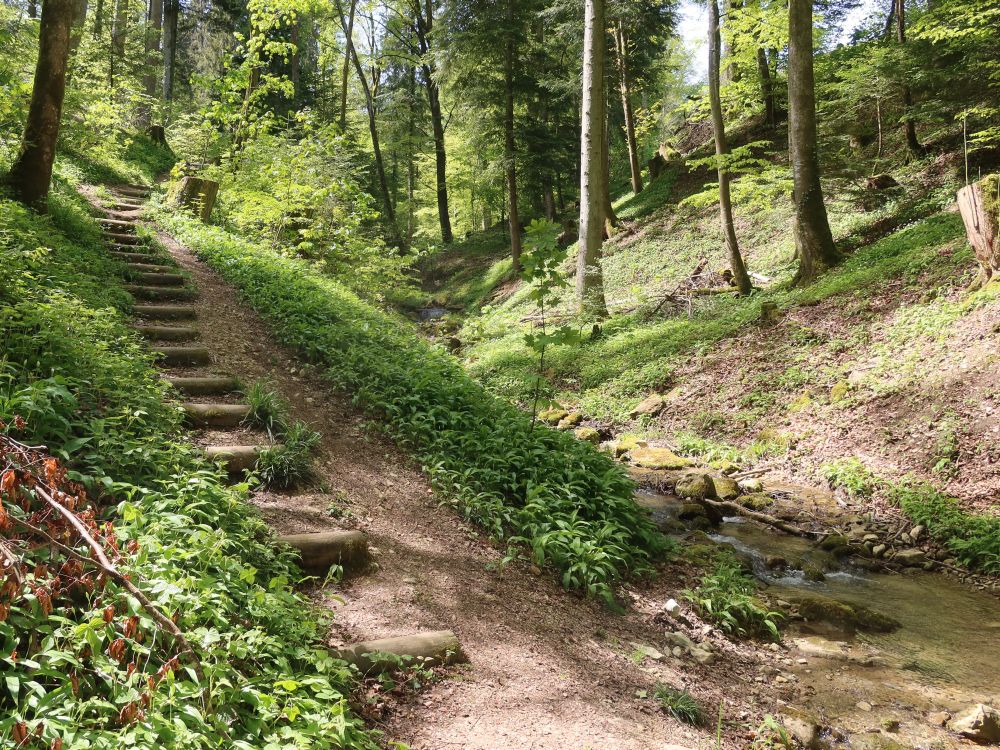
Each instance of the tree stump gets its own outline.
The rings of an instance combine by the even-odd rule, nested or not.
[[[980,266],[979,274],[970,287],[971,291],[980,289],[990,281],[1000,268],[1000,210],[1000,175],[991,175],[958,191],[957,200],[969,240]]]
[[[161,125],[150,125],[146,132],[147,136],[156,144],[166,147],[168,146],[165,134],[165,128]]]
[[[200,216],[203,222],[208,223],[217,195],[219,187],[218,183],[208,179],[186,176],[172,186],[168,194],[168,202],[191,209]]]

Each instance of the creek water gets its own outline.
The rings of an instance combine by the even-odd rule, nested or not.
[[[731,545],[774,600],[794,600],[805,594],[816,594],[856,607],[864,607],[897,620],[900,628],[888,633],[850,633],[819,623],[789,623],[784,636],[795,666],[788,667],[800,689],[792,702],[844,730],[843,745],[832,739],[826,747],[877,748],[946,748],[971,746],[930,720],[940,712],[958,713],[978,702],[1000,704],[1000,598],[942,575],[915,569],[903,574],[873,572],[844,559],[817,580],[810,580],[798,565],[819,552],[811,542],[738,518],[727,518],[708,535],[715,543]],[[674,524],[680,503],[673,497],[643,493],[639,500],[665,528]],[[789,562],[784,570],[772,570],[767,563],[776,556]],[[888,734],[881,727],[898,720],[900,728]]]

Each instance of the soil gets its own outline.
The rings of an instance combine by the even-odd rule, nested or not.
[[[470,664],[445,670],[424,689],[376,694],[364,711],[392,739],[419,749],[462,748],[487,750],[592,748],[629,750],[714,747],[715,728],[692,728],[665,714],[651,697],[657,682],[691,690],[713,726],[722,703],[726,747],[747,747],[749,734],[774,706],[780,689],[791,699],[798,687],[762,685],[754,678],[783,654],[730,641],[688,612],[688,626],[670,622],[662,608],[670,597],[680,600],[693,572],[682,564],[671,565],[656,580],[624,594],[628,605],[623,615],[563,591],[550,573],[518,562],[502,565],[504,553],[440,501],[417,466],[352,405],[347,395],[333,392],[329,384],[273,338],[266,323],[239,300],[237,293],[187,249],[162,232],[157,237],[190,277],[200,293],[195,302],[202,343],[213,352],[213,371],[237,376],[245,385],[261,379],[287,399],[293,416],[310,423],[324,435],[316,457],[317,487],[295,492],[254,491],[251,500],[277,532],[285,533],[355,527],[368,533],[378,570],[364,576],[316,588],[315,601],[335,611],[329,645],[446,628],[457,633]],[[710,666],[698,666],[687,656],[673,657],[664,643],[665,632],[678,629],[714,645],[718,660]],[[653,646],[664,654],[662,661],[635,659],[635,643]]]

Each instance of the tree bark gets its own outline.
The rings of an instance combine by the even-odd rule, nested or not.
[[[582,81],[582,91],[579,244],[577,260],[576,291],[578,313],[593,317],[605,317],[607,313],[600,254],[603,242],[604,222],[603,207],[607,169],[604,76],[605,40],[605,0],[585,0],[585,22]]]
[[[436,193],[440,230],[443,243],[448,244],[453,241],[453,231],[451,226],[447,182],[447,162],[445,142],[445,132],[440,101],[440,93],[435,77],[435,68],[428,60],[430,49],[430,34],[433,28],[433,6],[431,0],[426,0],[425,11],[421,10],[419,2],[415,2],[416,22],[419,48],[424,61],[421,66],[430,112],[435,151],[436,183]]]
[[[514,17],[513,0],[507,0],[507,15],[508,27],[504,44],[504,75],[505,97],[504,122],[506,180],[508,197],[508,219],[514,272],[519,272],[521,268],[520,258],[522,250],[517,200],[516,147],[514,129],[514,86],[515,44],[513,35]]]
[[[346,131],[346,120],[348,79],[349,69],[353,52],[353,30],[357,0],[350,0],[349,13],[346,26],[343,22],[343,13],[338,3],[338,9],[345,35],[345,41],[346,47],[344,63],[342,71],[339,122],[341,131]]]
[[[157,68],[161,44],[164,11],[163,0],[148,0],[147,13],[147,22],[145,34],[146,69],[143,76],[144,92],[150,100],[156,98],[158,81]],[[149,125],[151,121],[151,104],[146,102],[141,109],[140,122],[144,125]]]
[[[37,0],[29,0],[28,5],[28,14],[29,18],[35,20],[38,16],[38,11]]]
[[[60,125],[65,88],[67,64],[75,4],[73,0],[43,0],[39,34],[39,50],[27,120],[18,154],[7,177],[8,184],[17,199],[41,212],[45,212]]]
[[[117,66],[125,57],[128,24],[130,8],[130,0],[116,0],[114,10],[112,29],[112,42],[110,52],[109,81],[110,89],[115,89]]]
[[[840,261],[840,256],[834,244],[828,221],[820,180],[813,66],[813,23],[812,0],[789,0],[789,17],[788,96],[789,100],[789,152],[793,174],[793,199],[795,211],[795,225],[796,253],[799,259],[799,267],[795,279],[796,285],[811,282],[822,270]]]
[[[163,100],[170,103],[173,97],[177,34],[179,15],[179,0],[164,0],[163,54]]]
[[[294,111],[300,95],[301,58],[300,49],[300,32],[301,20],[297,15],[291,26],[290,35],[290,41],[294,48],[290,60],[290,81],[292,85],[293,92],[289,109]]]
[[[979,273],[971,285],[969,290],[979,290],[1000,274],[1000,194],[1000,175],[991,175],[958,191],[957,201],[966,230],[969,242],[973,249],[979,265]]]
[[[730,175],[722,160],[729,153],[722,110],[720,87],[721,44],[719,26],[719,13],[717,0],[708,0],[709,20],[709,36],[708,40],[709,60],[708,76],[711,112],[718,164],[719,200],[721,225],[727,248],[734,280],[741,295],[751,294],[752,286],[739,247],[735,231],[730,190]]]
[[[777,124],[777,119],[775,103],[775,99],[767,54],[765,48],[758,48],[756,52],[757,64],[766,124],[773,129]]]
[[[909,116],[912,105],[912,95],[910,87],[904,84],[901,92],[904,109],[906,113],[903,123],[907,146],[912,154],[917,155],[922,154],[923,148],[916,136],[915,125],[913,118]],[[905,0],[896,0],[895,6],[896,10],[895,14],[896,18],[897,40],[900,45],[905,45],[906,41],[905,28]]]
[[[69,68],[73,65],[73,60],[81,42],[84,33],[88,4],[87,0],[75,0],[74,5],[74,15],[72,23],[67,66],[67,74],[69,77]]]
[[[610,192],[610,175],[611,171],[610,156],[610,130],[608,120],[609,109],[607,99],[607,91],[603,100],[603,112],[602,116],[603,138],[602,144],[604,171],[601,181],[602,185],[602,194],[604,225],[604,239],[610,238],[618,224],[618,220],[613,205]],[[604,63],[603,52],[602,54],[602,68]]]
[[[643,188],[634,121],[634,113],[632,108],[629,75],[627,38],[624,31],[623,23],[619,18],[615,33],[615,43],[618,60],[620,87],[631,176],[633,192],[637,194],[641,192]]]

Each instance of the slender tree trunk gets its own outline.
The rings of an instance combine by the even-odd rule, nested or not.
[[[576,292],[578,312],[591,317],[606,317],[607,313],[600,256],[603,242],[604,224],[603,212],[607,164],[605,152],[606,142],[606,99],[604,89],[605,33],[605,0],[585,0],[585,24],[583,58],[582,90],[579,246],[577,259]]]
[[[730,190],[730,175],[722,160],[729,153],[722,110],[720,87],[721,44],[719,26],[719,14],[717,0],[708,0],[709,20],[709,37],[708,41],[709,59],[708,77],[711,112],[718,164],[720,219],[734,279],[741,295],[748,295],[753,290],[739,247],[735,231]]]
[[[762,47],[757,49],[756,53],[757,65],[765,117],[765,121],[768,127],[774,128],[777,124],[777,119],[775,103],[775,99],[767,54],[766,50]]]
[[[542,190],[542,202],[545,218],[550,221],[555,221],[557,213],[553,188],[553,179],[551,173],[546,171],[542,178],[543,183]]]
[[[149,125],[151,121],[151,101],[156,97],[159,78],[157,69],[161,44],[163,20],[163,0],[148,0],[147,13],[147,22],[145,32],[145,70],[143,76],[144,91],[150,101],[143,104],[140,113],[140,120],[142,125]]]
[[[112,31],[112,43],[110,53],[109,82],[111,90],[115,88],[117,76],[117,66],[124,61],[125,56],[130,6],[130,0],[116,0],[115,4]]]
[[[29,0],[28,5],[28,14],[29,18],[34,20],[38,18],[38,9],[37,0]]]
[[[346,25],[341,26],[344,30],[346,48],[341,81],[339,123],[341,131],[346,130],[348,77],[353,51],[353,30],[357,0],[350,0],[349,13]],[[343,25],[343,14],[341,10],[340,15]]]
[[[619,20],[616,27],[615,36],[615,43],[618,60],[621,96],[633,192],[637,194],[643,190],[641,171],[638,156],[638,151],[630,89],[627,38],[624,31],[623,22]]]
[[[883,32],[883,38],[888,39],[889,38],[895,23],[895,17],[897,2],[897,0],[890,0],[890,6]]]
[[[27,120],[19,151],[6,180],[16,198],[44,213],[50,185],[63,105],[71,29],[74,16],[74,0],[43,0],[39,34],[39,50]]]
[[[610,191],[610,176],[611,172],[610,155],[610,144],[609,109],[606,92],[603,102],[603,153],[604,173],[601,181],[604,224],[604,238],[610,238],[618,224],[618,219],[614,209]],[[604,59],[602,55],[602,68],[604,63]]]
[[[179,0],[164,0],[163,57],[163,98],[165,102],[171,102],[173,97],[178,22],[179,18]]]
[[[916,135],[914,119],[909,115],[913,104],[911,91],[909,85],[904,85],[901,92],[904,109],[906,114],[903,122],[907,146],[911,153],[915,155],[921,154],[923,149]],[[905,0],[896,0],[896,14],[897,40],[901,46],[906,44],[905,27]]]
[[[69,52],[67,66],[67,76],[69,76],[75,55],[78,49],[83,37],[85,26],[88,4],[87,0],[75,0],[74,5],[74,15],[72,23],[69,47]]]
[[[813,56],[813,23],[812,0],[789,0],[789,17],[788,97],[789,101],[789,153],[793,172],[796,252],[800,262],[794,283],[803,284],[810,282],[825,268],[839,262],[840,256],[834,244],[828,221],[820,180],[814,83]]]
[[[518,197],[516,163],[516,148],[514,130],[514,86],[515,44],[513,34],[514,19],[513,0],[507,0],[507,14],[508,26],[504,49],[505,108],[504,115],[505,157],[506,178],[508,197],[508,217],[513,265],[515,273],[521,270],[520,258],[522,249],[517,201]]]
[[[289,108],[289,111],[293,111],[298,103],[300,92],[301,61],[300,46],[300,32],[301,20],[297,15],[291,26],[290,35],[290,41],[294,48],[290,60],[290,81],[292,85],[293,93]]]
[[[92,31],[93,38],[98,39],[103,32],[103,22],[105,6],[104,0],[97,0],[95,7],[94,20]]]

